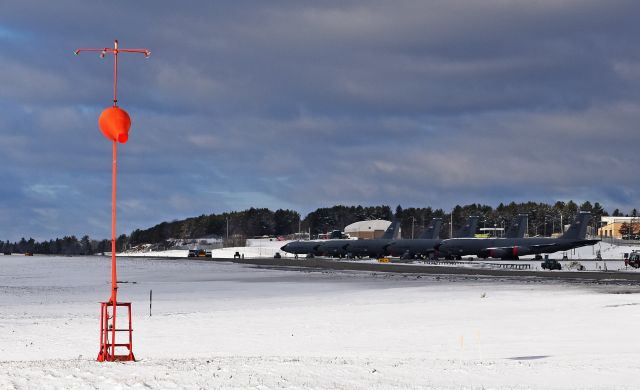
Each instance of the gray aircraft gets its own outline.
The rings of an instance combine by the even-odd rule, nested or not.
[[[300,254],[311,256],[316,255],[320,255],[318,249],[325,241],[301,241],[299,240],[290,242],[281,247],[281,250],[286,251],[284,252],[295,254],[296,259]]]
[[[309,256],[318,256],[345,257],[347,254],[346,248],[349,243],[356,241],[357,240],[341,239],[334,239],[318,241],[293,241],[281,247],[283,251],[297,255],[303,254]],[[397,225],[393,222],[384,233],[383,237],[393,237],[394,227]],[[373,240],[365,240],[369,242]]]
[[[440,230],[442,225],[442,219],[438,218],[433,218],[429,226],[418,239],[405,239],[395,240],[387,246],[387,253],[388,255],[401,257],[405,259],[418,258],[431,256],[436,252],[435,247],[440,244],[442,240],[439,237]],[[473,237],[477,227],[479,217],[475,216],[470,216],[467,221],[454,235],[454,237]]]
[[[522,238],[491,238],[485,239],[475,238],[457,238],[445,240],[437,247],[438,251],[446,256],[459,258],[466,255],[473,255],[483,258],[491,257],[509,260],[518,259],[520,255],[536,254],[536,258],[541,258],[541,253],[553,253],[559,251],[564,251],[583,246],[593,245],[601,240],[589,240],[585,239],[587,227],[592,215],[587,212],[580,212],[575,221],[561,237],[557,238],[542,237]]]
[[[394,240],[399,238],[401,233],[401,228],[400,221],[394,221],[385,232],[382,237],[378,239],[358,240],[349,240],[343,250],[344,250],[346,255],[351,258],[358,257],[369,257],[376,258],[386,256],[386,247]]]
[[[353,254],[351,250],[351,245],[357,243],[359,244],[354,246],[357,248],[363,247],[370,247],[374,248],[379,245],[381,241],[387,242],[399,235],[400,223],[394,220],[386,230],[380,239],[358,240],[339,240],[326,242],[317,249],[323,256],[340,257],[348,257],[353,258],[360,255]],[[366,243],[362,245],[358,243]]]

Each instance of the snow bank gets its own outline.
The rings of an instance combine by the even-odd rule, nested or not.
[[[295,256],[282,251],[280,248],[291,241],[263,240],[255,241],[244,247],[230,247],[211,250],[213,258],[227,258],[232,259],[237,252],[247,258],[264,257],[273,257],[278,252],[283,257],[293,258]],[[132,252],[118,253],[118,256],[127,257],[188,257],[188,250],[169,250],[165,251],[141,252]]]

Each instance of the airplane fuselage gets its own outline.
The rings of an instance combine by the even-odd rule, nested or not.
[[[394,241],[390,239],[369,239],[367,240],[352,240],[346,248],[347,253],[352,256],[363,257],[381,257],[387,254],[386,250],[387,246],[391,244]]]
[[[399,257],[406,256],[410,258],[417,256],[427,256],[432,253],[436,252],[435,247],[443,241],[440,239],[403,239],[401,240],[397,240],[388,245],[387,250],[387,254]]]
[[[281,247],[281,250],[290,253],[298,255],[301,254],[306,254],[319,255],[317,250],[319,246],[324,242],[320,241],[292,241]]]
[[[318,254],[321,256],[342,257],[346,256],[347,252],[346,248],[352,240],[344,239],[337,239],[333,240],[328,240],[323,242],[317,249]]]
[[[533,238],[495,238],[491,239],[475,238],[457,238],[444,240],[438,248],[439,253],[446,256],[456,256],[475,255],[479,257],[512,258],[516,258],[521,255],[551,253],[573,249],[579,247],[593,245],[600,240],[572,239],[540,237]]]

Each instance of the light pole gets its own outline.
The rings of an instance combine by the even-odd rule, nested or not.
[[[414,230],[415,220],[415,216],[412,216],[412,221],[411,236],[412,240],[414,237]]]

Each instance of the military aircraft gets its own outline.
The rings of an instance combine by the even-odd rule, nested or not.
[[[381,237],[377,239],[367,240],[342,240],[328,241],[321,245],[318,250],[323,256],[340,257],[350,257],[350,258],[366,256],[367,253],[377,252],[395,237],[400,236],[400,222],[394,220]]]
[[[281,247],[281,250],[297,255],[304,254],[308,256],[320,256],[343,257],[347,255],[346,246],[351,242],[357,241],[352,239],[346,239],[341,236],[339,237],[332,233],[332,239],[328,240],[312,241],[293,241]],[[393,221],[382,237],[393,237],[394,229],[397,224]]]
[[[314,255],[320,255],[320,252],[318,250],[319,246],[323,244],[323,241],[306,241],[296,240],[288,243],[281,247],[283,251],[294,254],[296,258],[301,254],[313,256]]]
[[[440,230],[442,225],[442,218],[433,218],[428,227],[418,239],[403,239],[395,240],[387,246],[387,255],[396,256],[406,259],[418,258],[432,256],[435,252],[435,247],[442,241],[439,237]],[[477,227],[479,217],[475,216],[470,216],[467,221],[454,235],[456,237],[473,237]]]
[[[559,251],[564,251],[583,246],[593,245],[601,240],[589,240],[585,239],[587,227],[592,215],[587,212],[580,212],[575,221],[560,238],[541,237],[519,238],[455,238],[442,241],[436,249],[447,257],[459,258],[466,255],[473,255],[483,258],[491,257],[507,260],[516,260],[521,255],[535,254],[537,258],[541,258],[541,253],[551,253]]]
[[[358,257],[370,257],[374,258],[386,256],[386,247],[394,240],[400,238],[401,232],[401,225],[399,221],[394,220],[387,230],[385,232],[381,238],[377,239],[355,240],[351,240],[347,242],[343,249],[345,255],[351,258]]]

